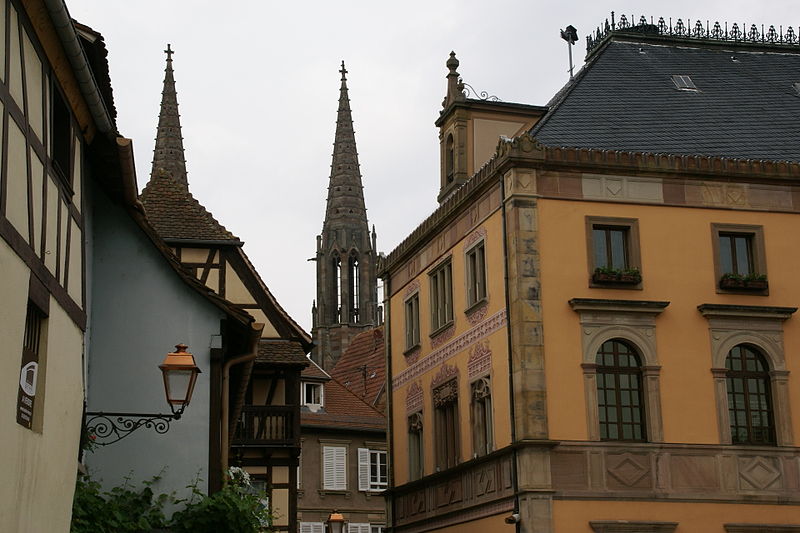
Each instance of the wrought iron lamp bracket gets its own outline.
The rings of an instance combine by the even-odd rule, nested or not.
[[[88,434],[94,437],[95,445],[104,446],[116,443],[142,427],[153,430],[160,435],[169,432],[170,424],[173,420],[179,420],[183,414],[184,406],[179,409],[170,414],[154,413],[90,412],[86,412],[87,419],[86,428]]]

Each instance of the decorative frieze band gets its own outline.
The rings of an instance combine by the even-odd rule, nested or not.
[[[507,318],[505,309],[502,309],[479,324],[440,348],[427,355],[398,374],[392,381],[393,390],[396,390],[410,381],[433,369],[492,333],[506,325]]]

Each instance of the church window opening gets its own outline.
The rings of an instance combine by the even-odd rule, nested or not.
[[[334,303],[334,322],[340,322],[342,315],[342,275],[341,260],[337,254],[333,258],[334,282],[333,290],[334,294],[332,300]]]
[[[351,319],[352,322],[359,322],[360,283],[360,266],[358,258],[356,255],[351,255],[349,262],[349,273],[350,293],[351,303],[350,307]]]

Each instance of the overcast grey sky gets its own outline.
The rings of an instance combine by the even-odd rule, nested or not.
[[[164,48],[171,42],[191,193],[245,244],[245,250],[272,291],[293,318],[310,331],[310,307],[315,295],[315,265],[305,260],[315,254],[315,236],[321,231],[337,110],[340,61],[345,60],[369,221],[377,227],[379,251],[389,252],[435,209],[438,186],[438,139],[435,125],[445,92],[446,58],[453,49],[461,62],[459,71],[466,82],[505,101],[544,105],[568,79],[567,49],[558,31],[570,23],[577,28],[580,39],[574,50],[577,67],[583,63],[586,34],[609,17],[610,10],[630,15],[741,23],[800,25],[800,5],[795,1],[625,1],[610,3],[591,1],[437,0],[392,2],[347,0],[290,2],[260,1],[66,0],[71,16],[105,35],[120,133],[133,139],[140,190],[149,178],[165,63]]]

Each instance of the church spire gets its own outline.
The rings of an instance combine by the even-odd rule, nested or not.
[[[347,71],[343,60],[341,66],[341,81],[337,120],[325,219],[323,230],[327,227],[337,227],[363,223],[365,231],[367,222],[360,171],[357,152],[346,77]]]
[[[177,181],[188,188],[188,183],[183,143],[182,139],[180,121],[172,62],[172,57],[174,53],[169,43],[165,52],[167,56],[158,127],[152,167],[151,177],[164,174],[170,175]]]
[[[376,254],[376,234],[369,231],[349,99],[345,65],[342,61],[340,91],[335,138],[328,189],[326,212],[321,235],[317,237],[316,263],[317,267],[317,298],[313,308],[313,333],[315,347],[311,357],[325,369],[331,369],[354,337],[360,332],[378,326]]]

